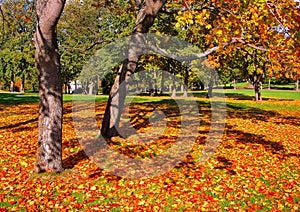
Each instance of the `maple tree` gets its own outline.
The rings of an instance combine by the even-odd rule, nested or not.
[[[219,48],[216,52],[212,52],[210,60],[216,70],[221,66],[224,68],[220,72],[231,69],[232,61],[236,57],[241,53],[241,50],[250,52],[259,51],[262,53],[256,54],[252,54],[252,57],[256,55],[266,54],[267,58],[263,59],[268,70],[269,74],[280,70],[284,73],[287,69],[277,66],[276,69],[272,69],[271,63],[281,63],[281,58],[289,54],[292,59],[290,66],[297,67],[297,57],[299,38],[298,34],[299,24],[299,9],[296,2],[288,1],[279,1],[275,3],[267,2],[259,1],[207,1],[203,2],[189,1],[175,1],[174,5],[187,5],[183,8],[179,9],[175,26],[178,30],[181,37],[186,40],[195,44],[204,51],[218,45],[224,45],[224,48]],[[262,77],[254,77],[258,80],[253,80],[252,75],[254,69],[250,70],[249,74],[246,78],[252,78],[251,82],[259,81],[259,83],[254,83],[254,86],[262,83]],[[256,96],[259,96],[259,89],[255,86]],[[227,45],[229,41],[233,41],[231,46]],[[260,55],[256,60],[261,61]],[[265,76],[263,72],[257,71],[261,72],[261,76]],[[242,64],[244,58],[240,58]]]
[[[58,25],[58,38],[60,45],[60,50],[62,66],[62,77],[66,88],[70,81],[77,79],[83,68],[83,65],[87,63],[91,56],[95,54],[98,49],[118,38],[126,36],[130,33],[133,27],[135,12],[132,7],[132,5],[125,1],[117,1],[112,4],[106,4],[105,1],[96,1],[88,0],[82,2],[78,0],[73,0],[67,2],[59,22]],[[81,82],[84,84],[83,88],[85,93],[89,93],[89,86],[90,80]],[[92,88],[96,90],[98,86],[94,85]]]

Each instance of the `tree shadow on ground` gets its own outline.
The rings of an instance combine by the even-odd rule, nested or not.
[[[27,130],[31,130],[33,128],[37,128],[35,127],[27,127],[23,126],[31,123],[39,121],[38,120],[38,118],[32,118],[34,119],[30,119],[26,121],[15,123],[17,124],[10,124],[3,126],[0,127],[0,130],[10,129],[14,132],[18,132]]]
[[[233,93],[227,93],[226,96],[227,97],[234,100],[255,100],[255,96],[250,96],[241,94]],[[264,100],[266,100],[269,98],[264,98]]]
[[[229,103],[226,104],[227,109],[227,113],[229,118],[234,118],[249,119],[253,122],[260,121],[268,122],[271,118],[275,118],[280,121],[276,122],[276,124],[288,124],[294,126],[300,126],[300,124],[299,117],[291,116],[285,116],[277,112],[270,110],[265,110],[253,107],[242,105],[244,106],[239,106],[235,104]]]
[[[216,158],[217,160],[220,164],[219,166],[214,167],[214,169],[218,169],[225,170],[231,175],[236,175],[236,171],[234,171],[232,165],[233,163],[228,159],[224,157],[220,156],[219,156]]]
[[[262,135],[258,135],[245,132],[244,132],[240,130],[231,130],[229,125],[229,130],[227,130],[227,134],[229,134],[235,138],[237,144],[244,144],[248,146],[254,144],[258,144],[263,146],[265,150],[266,151],[279,156],[281,159],[282,157],[283,159],[285,150],[283,145],[277,142],[271,141],[266,140],[264,136]],[[253,149],[257,148],[254,146],[252,146]]]
[[[66,169],[70,169],[74,168],[77,164],[84,160],[88,159],[88,157],[84,151],[85,150],[81,150],[76,153],[63,160],[63,168]]]
[[[181,122],[180,119],[182,117],[186,117],[190,116],[195,117],[193,116],[199,114],[192,114],[188,112],[195,110],[190,110],[188,103],[190,101],[195,101],[192,99],[178,99],[164,99],[160,101],[154,102],[133,103],[130,106],[129,112],[130,122],[129,124],[136,130],[140,130],[140,129],[149,127],[150,123],[149,118],[150,114],[155,111],[160,111],[164,114],[160,117],[158,114],[158,119],[156,116],[152,116],[152,119],[159,121],[164,117],[168,120],[167,123],[167,127],[180,127]],[[202,101],[196,101],[201,116],[199,121],[201,125],[210,125],[206,121],[205,123],[204,118],[210,119],[211,111],[210,107],[210,103]],[[178,106],[178,102],[180,104],[182,103],[186,105]],[[130,136],[130,133],[126,136],[126,137]],[[185,112],[181,111],[184,110]]]
[[[233,118],[249,119],[253,122],[261,121],[268,122],[270,117],[282,120],[280,123],[289,124],[295,126],[299,126],[299,117],[285,116],[274,111],[270,110],[265,110],[243,105],[244,106],[238,106],[238,104],[228,103],[227,106],[227,113],[228,117]],[[299,153],[292,153],[286,154],[284,147],[281,143],[266,140],[264,136],[249,133],[238,130],[234,130],[232,126],[227,126],[227,133],[235,137],[235,142],[238,144],[243,144],[252,148],[256,148],[255,145],[262,145],[266,151],[278,156],[281,160],[285,157],[299,157]],[[131,112],[136,115],[131,120],[131,124],[138,130],[149,126],[149,118],[145,115],[149,112],[156,110],[162,110],[167,116],[176,117],[180,114],[177,108],[172,106],[173,109],[167,108],[174,103],[174,100],[163,100],[154,103],[152,102],[135,103],[136,107],[133,107]],[[219,166],[213,167],[216,169],[225,169],[230,175],[235,175],[236,173],[233,168],[233,162],[227,158],[222,156],[216,158],[219,162]],[[71,156],[64,161],[67,167],[72,168],[81,161],[88,158],[84,151],[82,150],[76,154]],[[119,152],[126,155],[133,156],[137,150],[144,151],[147,149],[147,145],[129,145],[124,148],[124,152]],[[174,168],[186,168],[195,171],[196,163],[189,155]],[[210,117],[210,104],[206,102],[197,101],[199,107],[206,117],[206,118]],[[101,169],[90,175],[91,178],[96,178],[101,175],[103,175],[103,170]],[[116,145],[122,145],[118,140],[110,140],[107,144]],[[197,144],[195,145],[201,145],[205,143],[205,139],[203,136]],[[203,130],[199,132],[200,137],[208,133],[208,131]],[[209,127],[210,123],[202,120],[199,121],[204,125]],[[91,146],[97,145],[97,142],[91,142]],[[234,148],[228,145],[224,148]],[[177,122],[173,122],[174,126],[178,124]],[[168,141],[164,141],[167,142],[160,145],[165,145]],[[102,118],[101,114],[98,118]]]
[[[32,118],[25,121],[19,122],[13,124],[9,123],[1,123],[5,125],[4,126],[0,126],[0,130],[6,130],[10,129],[11,131],[15,133],[25,131],[32,131],[38,127],[38,117],[34,118]],[[63,114],[65,115],[69,113],[72,113],[72,109],[71,106],[69,106],[63,108]],[[72,121],[72,118],[67,118],[65,117],[63,121],[65,122],[63,123],[69,122],[67,121]],[[26,126],[26,125],[34,123],[35,123],[34,125],[30,126]],[[33,112],[32,116],[36,116],[38,114],[34,113]]]
[[[38,95],[31,95],[15,93],[0,93],[0,104],[7,105],[15,105],[24,104],[37,103],[39,102],[39,98]]]

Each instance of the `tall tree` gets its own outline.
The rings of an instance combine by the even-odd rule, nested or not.
[[[137,66],[137,64],[142,53],[144,43],[143,34],[148,32],[150,28],[153,24],[156,17],[158,13],[161,9],[166,1],[167,0],[145,0],[144,4],[141,7],[138,12],[134,29],[133,28],[128,54],[128,59],[124,60],[121,68],[112,88],[110,93],[108,103],[105,112],[101,130],[101,135],[107,138],[119,135],[117,128],[119,123],[121,112],[123,108],[126,95],[126,84],[128,84]]]
[[[63,171],[62,158],[62,85],[60,61],[58,50],[56,27],[62,12],[65,4],[65,0],[37,0],[36,4],[37,18],[38,18],[35,36],[36,51],[35,56],[39,82],[39,93],[40,103],[38,127],[39,129],[37,158],[34,170],[36,172],[40,172],[49,170],[55,172],[59,172]]]

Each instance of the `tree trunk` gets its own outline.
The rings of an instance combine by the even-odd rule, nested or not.
[[[161,82],[161,87],[160,94],[163,94],[164,90],[164,87],[165,75],[164,71],[162,71]]]
[[[154,95],[157,96],[158,92],[157,93],[158,88],[157,83],[157,71],[154,70]]]
[[[10,92],[13,93],[14,91],[14,73],[12,70],[11,77],[10,88]]]
[[[299,91],[299,78],[297,78],[296,83],[296,91]]]
[[[36,92],[36,88],[34,84],[32,84],[32,88],[33,92]]]
[[[151,96],[153,92],[153,89],[152,80],[150,77],[148,80],[148,92],[149,96]]]
[[[67,81],[64,85],[64,89],[65,91],[64,90],[65,94],[68,94],[68,84]]]
[[[208,91],[206,96],[207,98],[211,98],[212,96],[213,85],[213,81],[211,79],[208,85]]]
[[[95,79],[95,94],[98,95],[99,89],[99,82],[98,84],[99,79],[98,74]]]
[[[36,7],[38,19],[38,23],[36,28],[35,39],[36,50],[35,53],[36,64],[39,82],[39,93],[40,103],[38,127],[38,144],[37,157],[34,172],[41,172],[49,170],[55,172],[59,172],[63,171],[62,158],[62,85],[60,61],[58,50],[56,30],[56,26],[62,12],[65,3],[64,0],[60,1],[52,0],[38,0],[36,3]]]
[[[119,135],[118,131],[118,127],[121,114],[123,108],[127,90],[127,86],[131,80],[131,76],[134,72],[136,68],[139,58],[143,51],[144,45],[144,36],[143,34],[148,32],[150,28],[153,24],[156,17],[159,11],[162,7],[166,0],[146,0],[144,6],[139,10],[136,21],[136,24],[133,30],[131,39],[129,44],[128,59],[124,60],[121,68],[118,75],[115,80],[110,93],[103,120],[102,125],[101,131],[101,135],[106,138],[110,138]]]
[[[261,82],[260,81],[256,81],[254,84],[255,96],[255,100],[258,101],[262,101],[261,92]]]
[[[25,93],[25,75],[23,74],[21,78],[21,84],[20,87],[21,85],[20,89],[20,93]]]
[[[10,83],[10,92],[13,93],[14,91],[14,82],[12,80]]]
[[[90,81],[88,87],[88,95],[93,95],[94,84],[93,81]]]
[[[172,74],[172,93],[171,97],[174,98],[176,97],[176,87],[175,76],[176,75]]]
[[[271,90],[271,78],[269,78],[268,81],[268,90]]]
[[[188,67],[185,67],[184,79],[183,90],[183,97],[187,97],[188,95],[188,85],[189,75],[189,71]]]
[[[187,85],[184,84],[183,87],[183,97],[188,97],[188,90]]]
[[[238,80],[234,79],[234,90],[237,90],[237,81]]]

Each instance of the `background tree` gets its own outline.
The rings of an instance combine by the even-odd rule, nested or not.
[[[33,37],[32,35],[35,27],[34,22],[35,18],[34,11],[34,5],[32,1],[24,0],[10,0],[3,2],[2,9],[3,18],[1,23],[2,27],[1,35],[3,44],[1,46],[0,56],[2,59],[0,73],[2,77],[0,81],[3,85],[3,89],[8,89],[13,92],[14,90],[24,92],[25,90],[25,84],[26,78],[31,79],[30,77],[34,71],[34,50]],[[20,87],[17,88],[14,83],[20,80]]]
[[[237,50],[245,49],[247,50],[252,49],[263,52],[255,55],[263,54],[267,52],[273,54],[273,60],[279,61],[287,53],[289,54],[298,52],[299,46],[297,41],[299,37],[297,33],[299,29],[299,9],[297,9],[297,3],[290,1],[278,1],[274,3],[256,0],[254,1],[221,1],[217,2],[213,1],[198,2],[194,1],[177,1],[172,5],[179,5],[176,18],[177,22],[175,26],[178,30],[179,36],[186,40],[195,44],[204,51],[218,45],[221,46],[227,42],[235,40],[234,44],[229,46],[227,44],[225,48],[221,48],[211,54],[212,58],[211,61],[214,68],[217,69],[221,66],[222,54],[233,55],[227,58],[226,70],[237,70],[233,67],[230,67],[230,59],[235,57]],[[269,62],[271,54],[268,54],[266,60]],[[220,73],[225,70],[219,70]],[[180,4],[185,6],[180,7]],[[247,76],[249,79],[251,76]]]

